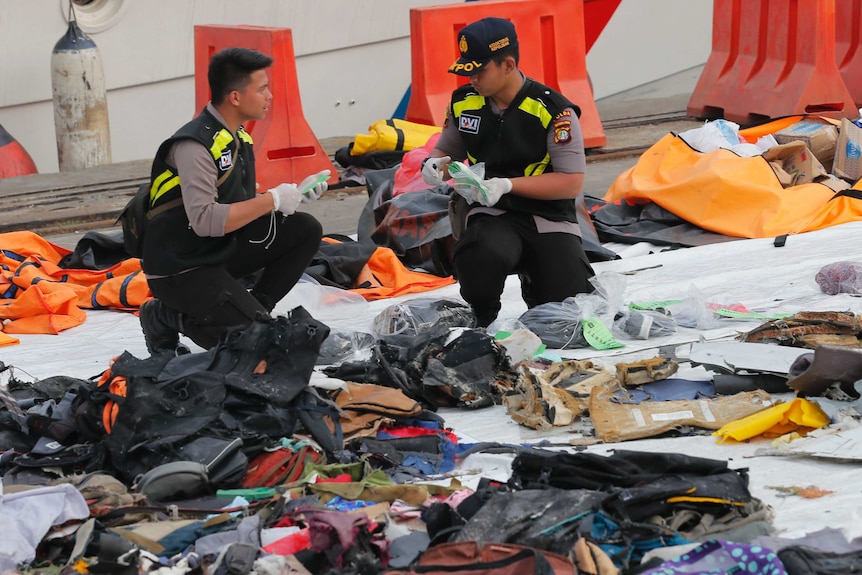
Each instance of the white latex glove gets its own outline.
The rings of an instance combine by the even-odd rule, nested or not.
[[[421,171],[424,182],[431,186],[438,186],[444,184],[444,169],[447,164],[451,162],[451,157],[447,156],[436,158],[429,157],[424,160]]]
[[[282,213],[286,215],[292,215],[296,210],[302,200],[302,196],[296,184],[290,183],[282,183],[275,187],[267,190],[273,196],[274,206],[274,210]]]
[[[511,192],[513,185],[511,180],[507,178],[492,178],[483,182],[487,193],[483,195],[480,191],[474,191],[474,201],[478,202],[485,206],[494,206],[500,199],[504,195]]]
[[[327,180],[329,179],[331,172],[328,168],[318,173],[308,176],[299,184],[298,188],[302,196],[302,202],[307,203],[312,202],[320,198],[324,192],[328,190],[328,185]]]

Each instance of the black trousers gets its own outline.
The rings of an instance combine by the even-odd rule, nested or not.
[[[453,262],[456,278],[459,282],[461,296],[475,311],[480,326],[486,326],[496,318],[501,306],[500,298],[508,275],[516,273],[520,276],[522,296],[527,306],[531,308],[542,303],[561,301],[576,294],[593,292],[593,287],[589,280],[594,274],[579,237],[565,233],[538,233],[532,215],[517,213],[507,213],[495,216],[482,214],[471,216],[454,249]]]
[[[237,251],[224,266],[210,266],[198,268],[178,275],[148,281],[151,292],[165,305],[180,314],[181,331],[201,347],[211,348],[228,328],[249,326],[258,316],[266,317],[277,302],[283,298],[298,281],[319,248],[322,235],[322,227],[318,220],[306,213],[298,213],[285,217],[277,213],[274,222],[269,214],[248,224],[237,232]],[[249,276],[257,277],[250,293],[240,280]]]

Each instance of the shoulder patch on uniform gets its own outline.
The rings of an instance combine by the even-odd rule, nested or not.
[[[572,137],[571,132],[571,120],[556,119],[553,124],[554,134],[554,142],[557,144],[566,144],[571,141]]]
[[[444,117],[444,119],[442,127],[444,128],[448,127],[450,116],[448,106],[447,108]]]
[[[555,123],[558,120],[566,119],[571,117],[572,113],[571,109],[567,108],[558,114],[554,119]]]

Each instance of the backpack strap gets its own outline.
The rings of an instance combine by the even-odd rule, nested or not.
[[[182,197],[178,197],[163,204],[155,208],[150,209],[146,212],[146,216],[148,221],[159,215],[159,214],[179,206],[183,204]]]

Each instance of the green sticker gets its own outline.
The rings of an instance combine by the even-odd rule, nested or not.
[[[233,489],[217,490],[217,497],[242,497],[249,501],[255,501],[263,499],[269,499],[275,496],[278,491],[274,488],[260,487],[258,488],[241,488]]]
[[[715,314],[723,317],[772,320],[781,319],[792,316],[794,314],[788,313],[762,314],[755,312],[741,312],[725,308],[715,310]]]
[[[630,309],[641,310],[656,310],[668,307],[669,306],[678,304],[683,302],[685,300],[665,300],[663,301],[647,302],[639,303],[631,302],[629,305]]]
[[[613,349],[623,347],[623,344],[614,339],[607,327],[597,318],[584,318],[582,322],[583,335],[587,342],[595,349],[602,350]]]

